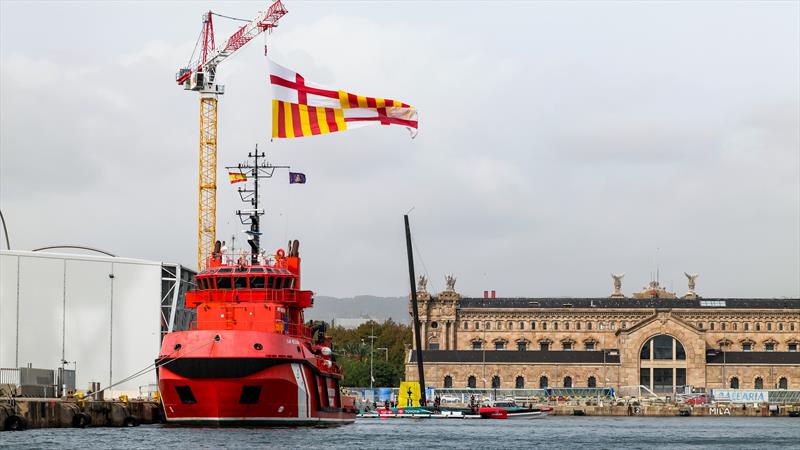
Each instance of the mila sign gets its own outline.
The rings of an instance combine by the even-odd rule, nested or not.
[[[713,394],[714,400],[718,402],[747,403],[765,403],[769,402],[769,398],[768,391],[764,390],[744,390],[722,389],[714,389]]]

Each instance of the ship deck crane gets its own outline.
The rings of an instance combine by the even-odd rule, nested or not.
[[[199,92],[200,98],[199,180],[198,243],[198,270],[202,270],[208,257],[212,251],[216,238],[216,181],[217,159],[217,105],[218,97],[224,94],[224,86],[215,83],[215,79],[217,66],[247,43],[264,31],[270,31],[278,25],[278,20],[288,12],[280,0],[276,0],[266,11],[258,13],[257,17],[242,26],[219,46],[215,46],[212,16],[217,15],[210,11],[203,14],[203,26],[198,43],[203,43],[197,58],[186,67],[180,68],[176,76],[176,82],[187,90]]]

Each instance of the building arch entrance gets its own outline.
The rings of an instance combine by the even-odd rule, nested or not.
[[[687,366],[685,349],[681,342],[672,336],[663,334],[651,337],[642,346],[640,352],[640,365],[639,384],[644,386],[656,393],[672,393],[687,384]]]

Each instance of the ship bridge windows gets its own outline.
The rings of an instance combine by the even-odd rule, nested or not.
[[[238,276],[234,278],[234,289],[247,289],[248,285],[247,284],[247,277],[243,276]]]
[[[265,277],[263,276],[255,276],[250,279],[250,288],[253,289],[263,289],[265,286]]]
[[[229,277],[217,277],[216,279],[216,283],[217,289],[231,289],[232,285],[232,279]]]

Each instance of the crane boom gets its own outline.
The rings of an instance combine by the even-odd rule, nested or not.
[[[215,244],[216,238],[216,181],[217,159],[217,106],[218,96],[224,94],[224,86],[215,83],[216,68],[223,61],[265,30],[271,30],[277,26],[278,20],[288,12],[280,0],[276,0],[265,12],[260,12],[256,18],[241,27],[215,49],[212,15],[210,11],[203,15],[203,29],[201,35],[203,47],[198,59],[186,67],[179,69],[175,81],[187,90],[197,91],[200,95],[200,133],[198,217],[198,270],[202,270]]]

